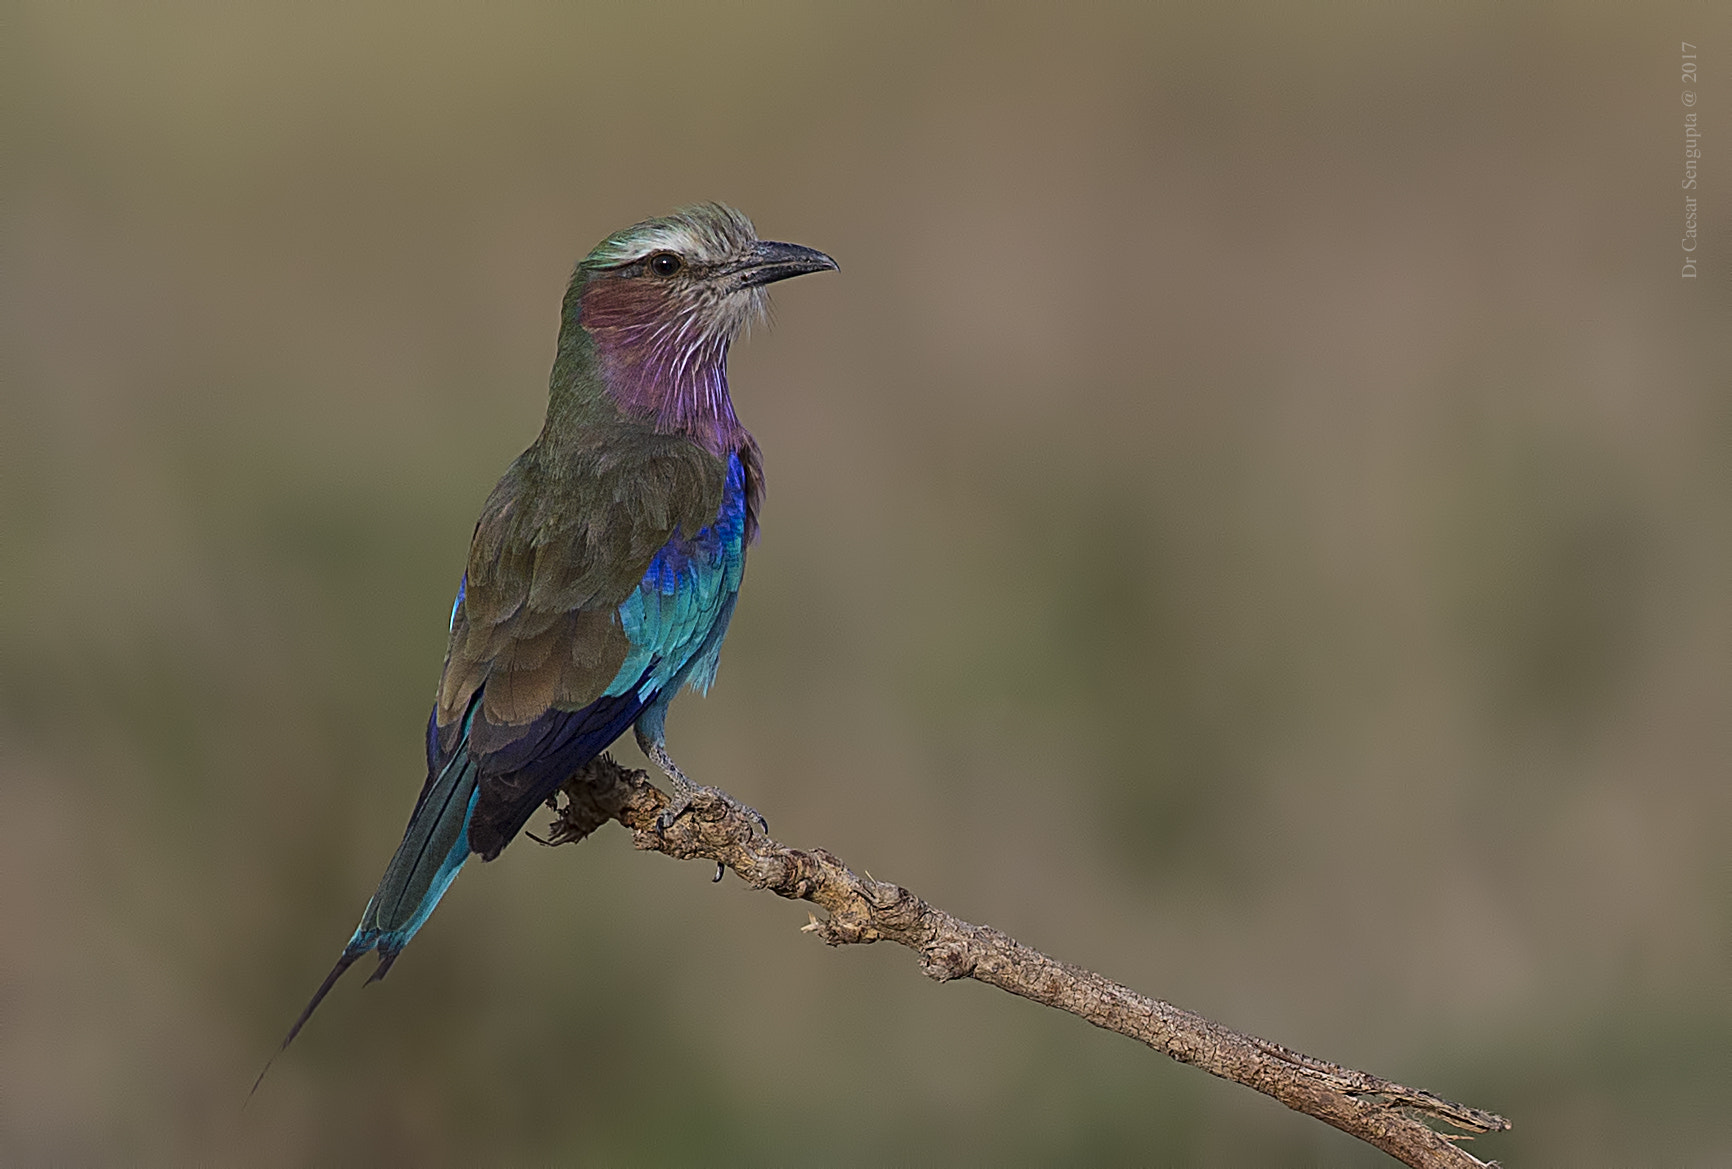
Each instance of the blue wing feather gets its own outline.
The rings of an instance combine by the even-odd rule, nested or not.
[[[655,556],[638,587],[619,608],[619,619],[633,649],[604,693],[612,697],[634,691],[648,706],[678,678],[689,675],[691,666],[707,650],[719,651],[719,637],[711,647],[711,635],[731,608],[730,599],[737,593],[743,569],[747,497],[744,468],[737,454],[730,458],[723,503],[716,520],[689,538],[677,533]],[[705,687],[715,674],[713,662],[703,675]]]

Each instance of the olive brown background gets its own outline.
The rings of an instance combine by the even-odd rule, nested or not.
[[[798,932],[805,910],[631,847],[620,830],[556,851],[525,841],[466,873],[385,984],[343,984],[243,1113],[245,1088],[350,932],[411,808],[451,597],[480,501],[539,425],[561,291],[573,262],[608,231],[691,200],[724,199],[843,269],[776,288],[777,323],[735,349],[734,400],[766,451],[766,519],[714,693],[676,704],[670,742],[689,772],[758,806],[789,843],[822,846],[959,914],[1237,1027],[1510,1115],[1518,1127],[1474,1147],[1511,1165],[1710,1165],[1732,1161],[1732,250],[1732,19],[1710,7],[1523,6],[491,5],[15,4],[4,17],[4,212],[0,222],[0,1158],[11,1164],[1388,1164],[1382,1156],[1267,1100],[980,985],[933,985],[899,949],[827,950]],[[1700,46],[1701,275],[1683,280],[1681,40]]]

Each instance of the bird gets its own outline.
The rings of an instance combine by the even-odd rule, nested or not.
[[[368,952],[379,956],[367,984],[383,979],[471,856],[493,861],[566,779],[632,728],[638,744],[674,786],[664,827],[685,812],[700,789],[676,765],[665,747],[668,704],[682,688],[709,689],[759,523],[763,476],[759,447],[735,415],[726,374],[730,347],[749,324],[766,316],[769,284],[839,267],[829,255],[805,246],[760,240],[747,216],[720,203],[705,203],[646,220],[609,235],[577,264],[565,292],[544,426],[498,482],[481,509],[451,612],[446,655],[426,735],[426,778],[400,842],[347,944],[271,1059],[285,1052],[347,969]]]

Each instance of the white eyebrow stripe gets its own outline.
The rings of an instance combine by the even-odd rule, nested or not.
[[[680,210],[668,216],[643,222],[609,237],[586,258],[585,264],[595,267],[616,267],[638,262],[657,251],[673,251],[696,263],[713,263],[738,255],[757,240],[755,229],[743,214],[719,204],[706,204]]]

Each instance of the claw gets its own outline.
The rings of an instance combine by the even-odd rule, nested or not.
[[[754,821],[760,833],[768,836],[768,826],[767,819],[754,808],[736,802],[737,806]]]
[[[656,826],[659,833],[664,833],[671,828],[677,819],[689,811],[692,800],[690,793],[681,793],[673,798],[658,818]]]

